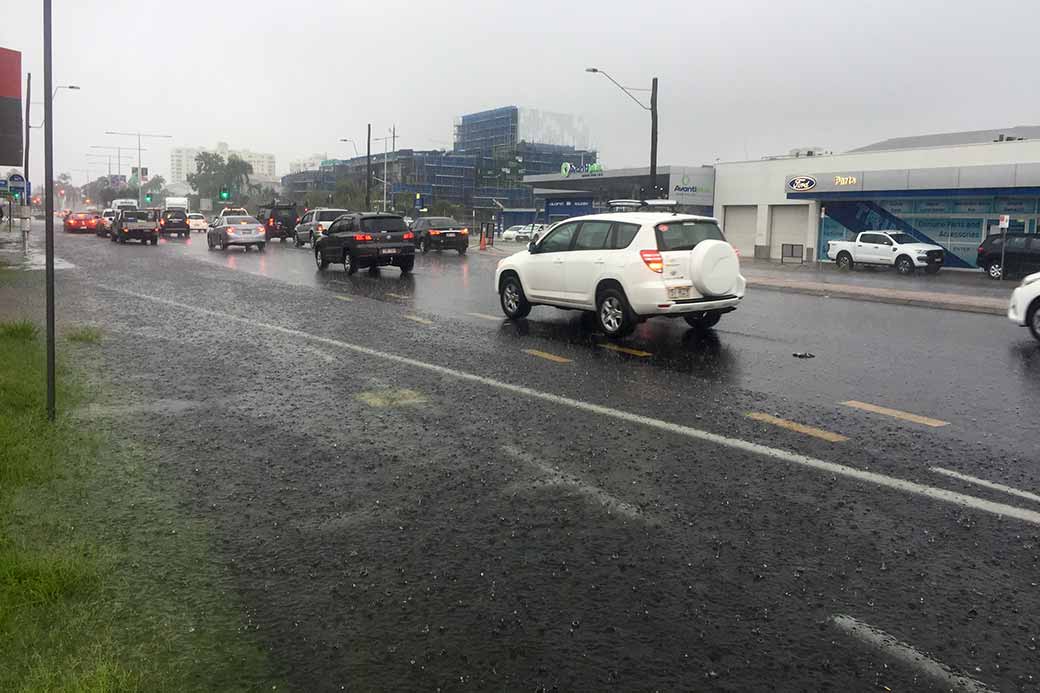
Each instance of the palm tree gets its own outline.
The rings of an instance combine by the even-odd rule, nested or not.
[[[249,184],[249,177],[253,172],[252,165],[237,156],[231,155],[228,158],[225,168],[225,176],[231,187],[238,192],[248,188]]]

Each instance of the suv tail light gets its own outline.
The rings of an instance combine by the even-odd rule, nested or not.
[[[274,220],[273,218],[269,218],[267,222],[268,225],[270,226],[274,226]]]
[[[468,235],[469,231],[468,228],[462,228],[460,232],[461,235]]]
[[[372,241],[373,237],[369,234],[365,233],[358,233],[354,235],[354,240],[363,242],[368,241]]]
[[[658,273],[663,273],[663,258],[658,250],[640,250],[640,257],[649,269]]]
[[[414,233],[410,231],[406,231],[403,236],[403,240],[414,240]]]
[[[984,245],[980,245],[977,250],[978,255],[979,254],[982,254],[984,251]]]
[[[322,224],[318,224],[316,228],[316,229],[319,234],[324,232],[324,227]]]
[[[437,230],[429,230],[429,235],[433,236],[437,236],[441,235],[441,231]]]

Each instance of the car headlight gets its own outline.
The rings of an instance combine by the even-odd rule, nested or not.
[[[1040,281],[1040,272],[1026,276],[1023,280],[1021,286],[1027,286],[1034,283]]]

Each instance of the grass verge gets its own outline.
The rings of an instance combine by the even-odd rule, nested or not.
[[[92,325],[83,325],[70,328],[65,335],[68,340],[75,343],[92,344],[100,343],[102,336],[102,332],[100,328]]]
[[[53,424],[45,422],[43,393],[44,357],[37,330],[29,322],[0,322],[0,660],[0,691],[110,693],[125,691],[221,691],[286,690],[284,682],[272,673],[267,658],[247,630],[230,594],[233,587],[211,557],[206,526],[183,515],[158,474],[148,450],[117,440],[90,422],[66,415]],[[58,389],[61,412],[86,403],[90,393],[75,384]],[[59,385],[69,382],[74,373],[60,372]]]

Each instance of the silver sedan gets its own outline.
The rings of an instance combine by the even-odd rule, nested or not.
[[[256,218],[249,216],[226,216],[215,218],[207,231],[207,243],[209,249],[219,248],[224,251],[230,246],[242,246],[247,250],[252,245],[263,252],[266,244],[265,228]]]

